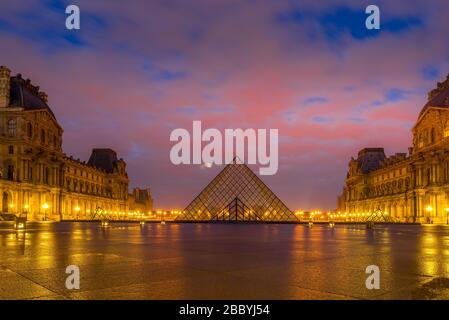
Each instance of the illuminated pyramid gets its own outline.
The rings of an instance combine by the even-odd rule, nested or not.
[[[297,218],[286,206],[262,181],[248,166],[235,158],[232,163],[228,164],[201,192],[184,210],[178,217],[176,221],[211,221],[234,222],[298,222]]]

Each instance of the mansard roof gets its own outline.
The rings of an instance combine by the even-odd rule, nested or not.
[[[99,168],[104,170],[108,173],[113,173],[115,164],[118,160],[116,152],[114,150],[107,148],[94,148],[88,162],[88,165]]]
[[[428,101],[420,112],[419,117],[421,117],[428,108],[433,107],[445,108],[449,108],[449,74],[444,82],[438,82],[437,87],[429,92],[428,97]]]
[[[10,100],[9,107],[21,107],[27,110],[47,110],[56,121],[56,118],[50,107],[48,106],[47,101],[47,94],[43,92],[39,91],[39,87],[32,85],[29,79],[23,79],[20,73],[10,78]]]

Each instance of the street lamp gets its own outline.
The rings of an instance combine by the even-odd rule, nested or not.
[[[42,205],[42,209],[44,210],[44,220],[45,222],[47,218],[46,217],[46,211],[49,207],[50,206],[46,203],[45,203]]]
[[[433,210],[432,206],[430,205],[429,204],[426,208],[426,210],[429,214],[429,215],[427,218],[429,224],[431,221],[431,214]]]
[[[449,208],[444,209],[446,210],[447,219],[447,223],[445,224],[449,224]]]
[[[74,209],[76,213],[76,220],[80,219],[79,218],[78,216],[80,209],[79,205],[78,207],[77,205]]]

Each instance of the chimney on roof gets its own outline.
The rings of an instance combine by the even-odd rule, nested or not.
[[[4,108],[8,106],[9,106],[10,100],[10,71],[8,68],[4,66],[0,66],[0,108]]]
[[[42,92],[42,91],[38,93],[39,98],[45,103],[48,103],[48,96],[46,92]]]

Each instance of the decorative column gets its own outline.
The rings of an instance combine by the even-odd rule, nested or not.
[[[7,67],[3,66],[0,66],[0,108],[4,108],[8,106],[9,106],[10,98],[10,71]]]

